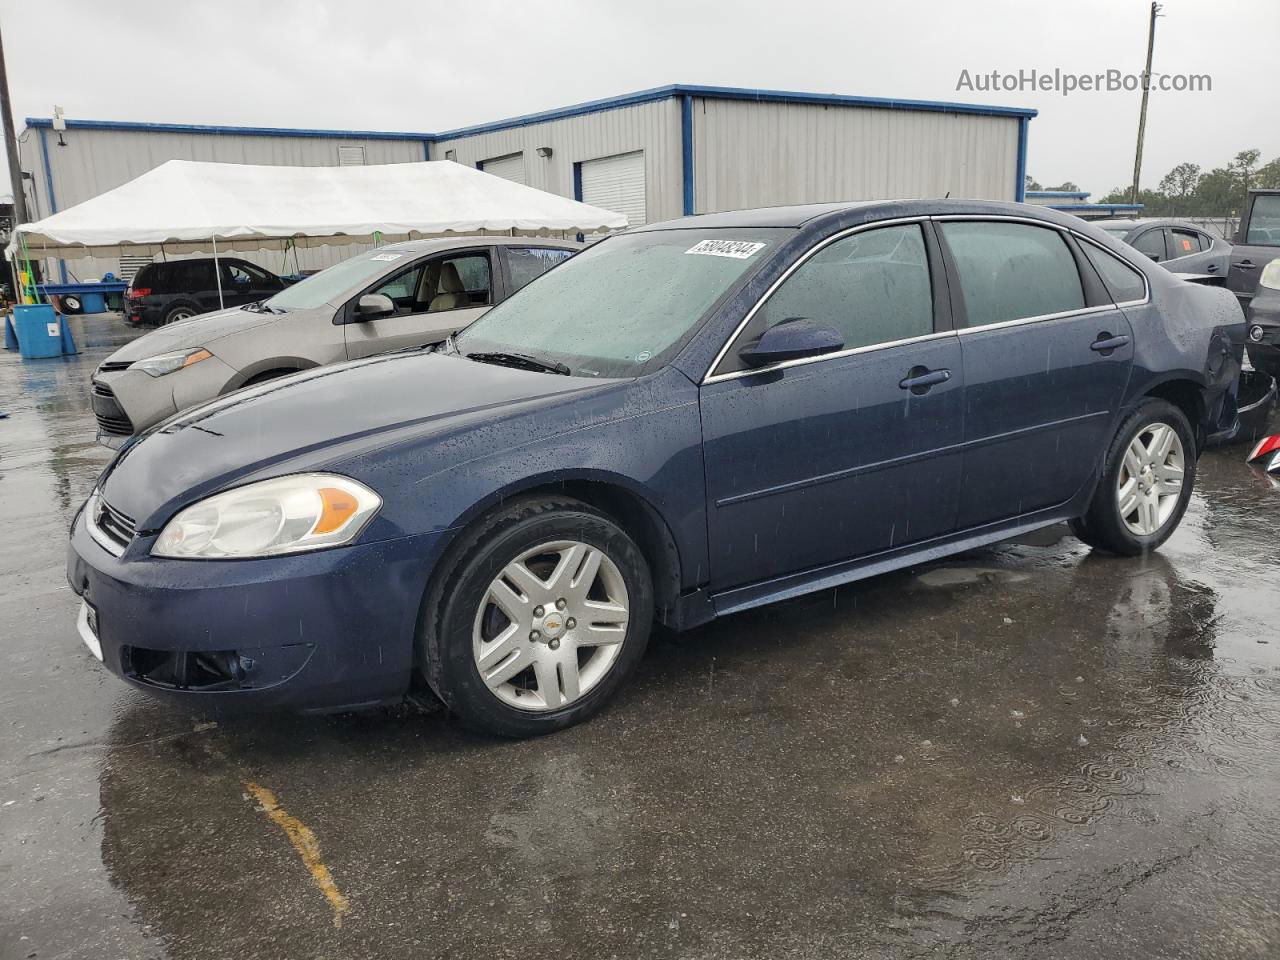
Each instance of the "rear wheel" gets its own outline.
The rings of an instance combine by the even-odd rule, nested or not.
[[[427,681],[451,710],[468,726],[505,736],[528,737],[562,729],[589,717],[605,704],[642,656],[652,623],[652,579],[642,553],[628,534],[608,517],[580,501],[557,497],[519,501],[489,516],[465,537],[448,571],[425,601],[419,639],[419,661]]]
[[[1160,547],[1173,533],[1184,514],[1194,486],[1197,451],[1191,427],[1182,411],[1166,401],[1153,398],[1146,400],[1123,421],[1108,450],[1099,484],[1086,514],[1071,523],[1073,533],[1092,546],[1122,555],[1136,555]]]
[[[197,311],[194,307],[183,304],[179,304],[170,308],[164,315],[163,324],[166,325],[188,319],[197,315]]]

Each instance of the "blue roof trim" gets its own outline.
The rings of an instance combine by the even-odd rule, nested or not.
[[[148,131],[177,133],[421,141],[432,143],[526,126],[685,96],[762,102],[844,106],[1006,117],[1028,119],[1037,115],[1036,109],[935,101],[899,99],[758,89],[677,84],[652,88],[625,95],[597,100],[438,133],[369,131],[84,120],[66,120],[67,129]],[[52,120],[48,118],[26,118],[26,126],[33,128],[51,128]]]
[[[1085,198],[1089,196],[1089,192],[1083,191],[1038,190],[1027,190],[1027,196],[1032,197],[1048,197]]]
[[[872,107],[876,108],[984,115],[1028,119],[1037,115],[1036,109],[934,101],[913,100],[742,88],[676,84],[647,89],[632,94],[590,101],[551,110],[528,114],[443,132],[433,135],[436,142],[495,132],[626,107],[687,96],[765,102]]]
[[[434,135],[426,133],[258,127],[115,121],[81,120],[67,119],[66,123],[67,129],[144,131],[159,132],[205,134],[232,134],[236,135],[380,140],[431,141]],[[52,128],[52,120],[48,118],[29,118],[24,121],[29,128]]]

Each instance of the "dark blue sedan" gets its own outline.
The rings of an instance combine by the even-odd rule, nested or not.
[[[1125,555],[1156,549],[1177,527],[1191,495],[1199,451],[1237,428],[1235,392],[1245,336],[1242,314],[1231,292],[1185,283],[1084,222],[1037,206],[925,200],[779,208],[686,218],[611,237],[555,268],[439,350],[397,353],[308,372],[224,397],[170,419],[118,453],[72,526],[68,578],[82,600],[80,635],[111,671],[145,689],[198,701],[333,708],[398,700],[421,678],[467,724],[519,737],[564,728],[601,708],[640,659],[655,618],[674,629],[960,551],[1065,520],[1091,546]]]

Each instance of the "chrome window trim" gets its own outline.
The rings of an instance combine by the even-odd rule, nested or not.
[[[1078,316],[1086,316],[1126,307],[1147,305],[1150,301],[1150,283],[1144,271],[1119,254],[1112,251],[1075,229],[1035,218],[1004,214],[948,214],[932,216],[924,215],[879,221],[849,228],[832,235],[810,249],[765,291],[738,325],[714,359],[702,381],[702,385],[890,348],[952,336],[962,336],[977,332]],[[713,373],[747,325],[776,289],[812,256],[828,245],[854,233],[882,226],[892,226],[930,221],[1005,221],[1022,223],[1069,234],[1080,241],[1091,244],[1104,253],[1117,258],[1141,277],[1145,289],[1142,300],[1133,300],[980,325],[962,327],[921,336],[859,347],[752,369],[718,374]]]
[[[917,341],[921,341],[951,335],[955,331],[943,331],[897,341],[874,344],[807,358],[802,358],[762,367],[718,374],[714,373],[738,338],[760,309],[783,283],[812,257],[828,246],[853,234],[877,228],[928,222],[927,214],[876,221],[851,227],[833,234],[811,247],[794,263],[762,294],[733,331],[715,357],[701,381],[702,385],[805,364],[828,360]]]
[[[96,488],[85,503],[84,512],[86,529],[92,540],[108,552],[117,557],[122,556],[124,548],[100,529],[96,522],[96,515],[101,496]]]

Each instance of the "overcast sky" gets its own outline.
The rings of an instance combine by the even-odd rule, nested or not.
[[[1142,0],[924,2],[920,0],[814,0],[707,2],[660,0],[573,2],[273,0],[0,0],[0,20],[16,117],[47,116],[58,103],[70,118],[426,131],[431,132],[671,83],[693,83],[1026,106],[1040,110],[1030,129],[1029,173],[1047,186],[1071,179],[1098,196],[1131,178],[1140,93],[980,92],[956,89],[962,71],[1141,72],[1149,4]],[[1280,154],[1276,68],[1280,53],[1280,3],[1275,0],[1167,0],[1157,28],[1155,71],[1211,75],[1211,93],[1152,93],[1142,185],[1153,186],[1177,162],[1192,161],[1209,170],[1249,147],[1261,148],[1264,162]]]

